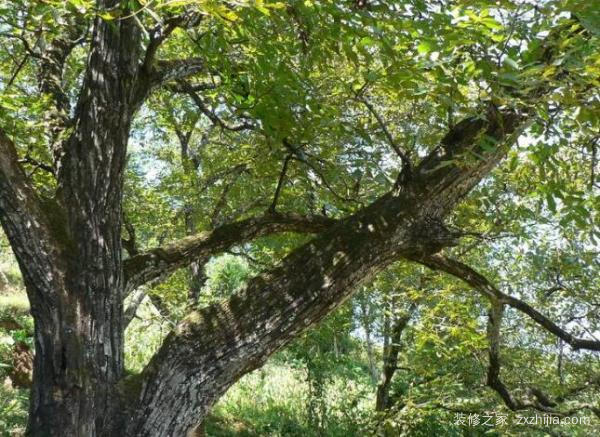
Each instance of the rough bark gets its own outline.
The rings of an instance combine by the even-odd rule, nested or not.
[[[258,367],[276,350],[338,306],[350,295],[355,286],[371,276],[394,260],[403,252],[421,251],[434,253],[450,241],[447,233],[433,232],[429,241],[423,242],[409,230],[399,233],[394,249],[386,244],[384,219],[374,224],[366,216],[353,218],[337,225],[316,240],[304,246],[285,259],[279,267],[254,279],[245,291],[227,301],[193,313],[166,339],[163,347],[150,364],[145,374],[138,407],[128,435],[183,435],[203,417],[212,405],[225,390],[245,373]],[[385,216],[392,211],[389,198],[372,206]],[[388,222],[393,227],[392,216]]]
[[[235,245],[242,244],[262,236],[280,232],[305,232],[309,233],[322,232],[337,221],[321,216],[308,217],[295,214],[268,213],[262,216],[246,219],[224,225],[210,231],[198,233],[171,244],[146,251],[124,261],[124,269],[126,280],[126,294],[147,282],[159,280],[167,276],[182,267],[188,266],[192,261],[221,253]]]

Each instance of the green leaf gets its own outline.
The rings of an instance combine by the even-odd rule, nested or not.
[[[421,54],[426,54],[432,51],[433,49],[433,45],[431,42],[427,41],[423,40],[425,41],[421,41],[417,47],[418,52]]]

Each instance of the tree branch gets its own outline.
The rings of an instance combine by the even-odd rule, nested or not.
[[[201,97],[196,92],[193,87],[184,81],[179,81],[179,86],[189,95],[200,110],[214,125],[226,130],[233,131],[253,130],[257,127],[251,123],[245,122],[235,125],[230,125],[224,121],[212,111],[208,107]]]
[[[488,386],[498,393],[508,408],[514,411],[529,409],[533,409],[559,416],[569,416],[574,414],[583,409],[588,409],[600,417],[600,408],[593,405],[586,404],[582,404],[566,410],[562,409],[557,409],[558,403],[565,401],[564,397],[553,400],[545,393],[541,390],[535,387],[529,387],[529,392],[536,399],[532,402],[522,401],[513,397],[508,388],[503,382],[500,377],[501,363],[500,355],[501,337],[501,327],[505,304],[494,298],[491,301],[491,306],[488,316],[487,334],[489,343],[489,364],[487,378],[487,382]]]
[[[381,116],[376,110],[375,108],[364,96],[357,94],[356,98],[366,106],[370,113],[374,116],[383,132],[389,144],[395,152],[400,158],[403,164],[404,168],[410,170],[411,166],[411,162],[407,155],[397,144],[390,132],[385,122]]]
[[[211,215],[210,223],[213,228],[219,225],[220,220],[219,219],[224,206],[226,205],[227,197],[231,189],[237,180],[247,167],[244,166],[236,166],[237,171],[232,172],[232,178],[226,182],[224,187]]]
[[[19,161],[18,162],[22,164],[29,164],[33,166],[34,166],[34,172],[36,167],[37,168],[38,168],[54,176],[55,176],[55,172],[53,167],[50,165],[44,163],[28,156],[23,157],[25,158],[19,159]]]
[[[299,147],[295,147],[288,139],[283,139],[282,142],[285,147],[290,151],[294,159],[304,164],[312,170],[317,175],[321,182],[331,194],[339,200],[346,202],[350,202],[361,203],[358,200],[340,195],[336,192],[320,170],[312,163],[308,160],[305,153]]]
[[[288,154],[285,158],[283,164],[281,172],[278,181],[271,205],[270,204],[269,210],[272,214],[275,212],[277,204],[286,175],[289,161],[293,155]]]
[[[150,41],[147,47],[142,67],[145,72],[150,72],[157,52],[160,47],[164,42],[173,32],[176,28],[191,28],[197,26],[202,20],[202,15],[196,11],[187,11],[181,14],[167,18],[163,23],[158,23],[150,32]]]
[[[398,259],[425,259],[456,242],[456,235],[443,226],[442,221],[456,203],[499,162],[506,151],[512,135],[517,135],[523,118],[508,110],[505,117],[499,116],[481,121],[470,119],[444,141],[445,155],[435,152],[418,167],[418,174],[398,190],[394,189],[352,215],[336,222],[321,223],[308,229],[304,218],[298,230],[276,223],[273,230],[259,218],[223,226],[217,230],[186,239],[181,242],[134,257],[125,269],[129,289],[176,270],[198,255],[216,253],[234,245],[277,230],[288,231],[320,232],[319,236],[291,253],[276,267],[255,277],[244,290],[227,300],[190,313],[168,337],[141,376],[140,405],[154,405],[151,409],[140,409],[131,426],[131,433],[160,432],[173,422],[171,415],[177,410],[177,432],[185,433],[220,394],[245,373],[258,367],[273,353],[305,329],[318,321],[349,296],[357,285]],[[452,166],[440,166],[440,157],[478,149],[481,159],[464,159]],[[478,139],[482,130],[502,144],[495,149],[481,148]],[[211,402],[200,402],[196,400],[209,395]],[[291,146],[291,152],[301,153]]]
[[[53,203],[48,201],[48,206],[44,206],[33,189],[18,162],[17,152],[14,143],[0,127],[0,222],[11,244],[14,253],[20,265],[26,285],[32,281],[43,281],[49,290],[55,289],[53,281],[58,280],[53,274],[54,268],[58,263],[60,248],[59,242],[54,237],[46,212],[59,213],[52,208]],[[40,301],[40,299],[32,299],[32,305]]]
[[[146,296],[146,292],[143,287],[135,291],[130,301],[129,306],[125,310],[123,316],[123,324],[125,330],[127,327],[135,317],[139,308]]]
[[[600,341],[577,338],[560,327],[554,322],[526,303],[516,298],[502,292],[485,277],[470,267],[458,261],[445,257],[441,253],[428,257],[414,260],[435,270],[439,270],[444,271],[462,280],[480,292],[491,300],[496,300],[520,311],[528,316],[540,326],[557,337],[560,338],[576,350],[581,349],[600,351]]]
[[[125,249],[130,257],[138,254],[139,252],[137,244],[136,232],[134,227],[128,219],[124,213],[123,216],[123,224],[130,238],[126,239],[122,238],[122,244]]]
[[[73,122],[69,119],[70,111],[70,103],[69,98],[63,87],[63,73],[67,59],[76,46],[84,41],[88,31],[87,22],[78,15],[67,15],[64,22],[65,32],[46,43],[46,47],[39,56],[40,66],[38,80],[40,92],[49,95],[52,99],[54,106],[52,113],[47,115],[51,128],[51,144],[52,146],[60,130],[68,126]]]
[[[149,74],[149,84],[148,89],[157,88],[169,82],[174,81],[183,80],[200,72],[206,71],[206,65],[203,58],[197,57],[166,60],[159,60],[155,61],[155,66]]]
[[[320,232],[335,224],[335,220],[319,216],[308,217],[292,214],[276,214],[268,213],[262,216],[251,218],[224,225],[212,231],[200,233],[162,247],[152,249],[132,257],[124,261],[124,268],[127,293],[143,284],[163,278],[180,268],[188,265],[194,260],[199,258],[218,254],[236,245],[242,244],[253,239],[279,232],[304,232],[311,233]]]
[[[504,304],[493,298],[491,301],[491,307],[488,314],[487,336],[489,343],[489,363],[487,377],[487,385],[498,393],[506,405],[513,411],[533,407],[533,405],[523,403],[513,398],[509,391],[500,378],[501,363],[500,358],[500,346],[501,340],[500,335],[502,320],[504,312]]]

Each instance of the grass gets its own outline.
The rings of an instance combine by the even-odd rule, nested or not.
[[[24,436],[27,416],[28,402],[28,390],[20,389],[15,389],[0,383],[0,437],[16,437]]]
[[[10,316],[27,316],[29,313],[29,302],[27,296],[24,291],[17,289],[13,289],[4,294],[0,294],[0,320],[1,320]]]
[[[361,419],[367,416],[374,402],[372,398],[372,389],[365,384],[366,380],[346,380],[342,378],[336,378],[327,385],[325,392],[325,415],[322,428],[315,427],[308,412],[309,391],[305,371],[301,368],[295,368],[276,358],[271,360],[262,368],[247,375],[235,384],[217,404],[205,424],[206,436],[221,437],[234,435],[244,437],[265,436],[348,437],[365,435],[361,425]]]

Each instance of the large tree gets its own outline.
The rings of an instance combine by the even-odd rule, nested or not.
[[[0,123],[0,218],[22,272],[35,322],[35,357],[28,434],[36,436],[178,436],[193,431],[228,387],[347,299],[355,289],[391,263],[404,259],[462,278],[491,301],[489,384],[515,410],[525,406],[511,395],[499,377],[499,328],[504,306],[511,306],[576,349],[600,350],[600,341],[576,337],[539,310],[503,291],[478,272],[444,252],[473,232],[450,224],[469,224],[455,215],[462,201],[497,167],[521,136],[530,145],[543,136],[549,148],[566,139],[586,145],[593,153],[590,184],[595,187],[598,66],[598,13],[584,1],[356,1],[253,2],[72,0],[64,3],[16,2],[0,7],[3,69]],[[230,298],[198,309],[193,304],[140,375],[124,375],[125,298],[142,286],[157,283],[179,269],[191,266],[198,281],[200,266],[212,256],[264,236],[284,232],[309,234],[274,267],[267,269]],[[216,192],[209,209],[188,194],[182,203],[187,222],[185,238],[142,250],[136,247],[133,225],[123,232],[129,141],[166,141],[168,123],[180,142],[183,169],[194,197],[205,187]],[[246,177],[245,201],[228,208],[227,197],[240,174]],[[542,191],[550,209],[556,209],[557,187]],[[199,131],[204,149],[191,151],[193,130]],[[514,155],[508,171],[517,171],[524,148]],[[198,174],[212,168],[215,177],[200,180]],[[594,220],[587,211],[579,212],[578,220]],[[198,285],[188,294],[196,300]]]

